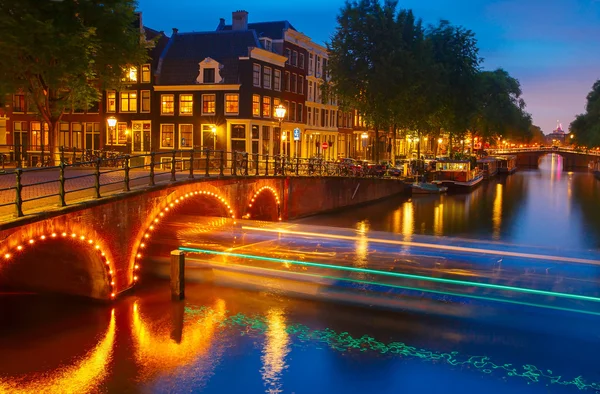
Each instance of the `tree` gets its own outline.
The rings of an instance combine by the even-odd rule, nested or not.
[[[575,119],[570,125],[570,132],[573,133],[575,142],[579,145],[586,146],[590,148],[600,146],[600,79],[594,83],[592,90],[587,96],[586,113],[577,115]]]
[[[147,60],[147,47],[136,22],[139,17],[135,12],[137,4],[135,0],[65,0],[61,1],[39,0],[0,0],[0,54],[0,94],[26,93],[28,98],[50,130],[50,150],[56,153],[58,146],[58,124],[65,112],[73,108],[87,109],[100,99],[102,91],[109,88],[118,88],[126,70],[131,66],[138,66]]]

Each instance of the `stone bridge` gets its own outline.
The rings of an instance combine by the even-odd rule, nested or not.
[[[144,251],[153,240],[153,233],[176,211],[201,215],[226,217],[235,222],[239,218],[266,220],[287,220],[373,201],[404,192],[407,186],[400,180],[374,178],[277,176],[188,179],[117,194],[98,199],[90,199],[78,204],[22,217],[0,225],[0,289],[43,291],[88,297],[103,300],[110,300],[136,285],[143,270]]]
[[[567,171],[581,169],[587,169],[590,161],[597,161],[600,157],[597,153],[588,152],[565,148],[517,148],[511,149],[490,150],[489,153],[495,155],[515,155],[517,158],[517,167],[537,168],[541,157],[553,153],[560,155],[563,159],[563,170]]]

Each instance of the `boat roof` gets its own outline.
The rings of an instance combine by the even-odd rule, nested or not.
[[[441,163],[470,163],[470,161],[469,160],[465,160],[447,159],[440,159],[436,162]]]
[[[494,157],[485,157],[477,160],[478,163],[488,162],[497,161],[498,159]]]

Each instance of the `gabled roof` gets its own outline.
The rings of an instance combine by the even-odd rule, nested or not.
[[[189,33],[177,33],[172,36],[161,57],[161,64],[159,68],[159,76],[158,85],[182,85],[195,84],[199,71],[199,63],[209,57],[224,65],[221,75],[225,83],[238,83],[238,58],[242,56],[248,56],[248,47],[261,47],[253,30],[247,31],[224,31]]]
[[[272,39],[283,39],[283,32],[288,29],[297,30],[287,21],[275,21],[271,22],[248,23],[248,30],[255,30],[258,38],[264,37],[268,37]],[[217,27],[218,31],[231,31],[232,27],[231,25],[224,25]]]
[[[165,35],[165,32],[155,30],[148,27],[144,25],[144,32],[145,36],[148,41],[152,40],[156,40],[153,47],[149,50],[149,54],[151,61],[152,66],[152,70],[156,70],[159,58],[165,47],[169,41],[169,37]]]

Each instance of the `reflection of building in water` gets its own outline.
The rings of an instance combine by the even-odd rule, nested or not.
[[[99,386],[105,379],[113,352],[116,327],[114,308],[111,313],[111,318],[105,334],[95,347],[73,365],[64,367],[54,371],[41,373],[37,376],[28,376],[23,379],[6,378],[0,377],[0,393],[38,394],[43,393],[76,393],[99,392]]]
[[[496,193],[493,204],[493,212],[492,216],[493,228],[493,239],[500,239],[500,235],[502,219],[502,208],[503,190],[503,186],[500,182],[496,186]]]
[[[283,392],[282,388],[281,375],[284,369],[287,367],[285,358],[290,350],[290,341],[288,332],[286,330],[286,323],[283,311],[278,308],[271,308],[267,314],[266,322],[267,326],[265,342],[262,359],[263,364],[262,373],[267,393],[273,394]]]
[[[200,318],[191,318],[184,322],[184,313],[181,314],[179,321],[174,322],[175,327],[171,327],[171,324],[162,324],[158,327],[152,327],[144,321],[137,301],[133,306],[132,335],[136,348],[135,357],[142,371],[142,375],[147,375],[172,370],[191,363],[198,358],[206,354],[211,346],[218,326],[226,317],[225,301],[218,299],[213,307],[203,312]],[[216,364],[215,360],[206,363],[207,370],[204,375],[209,375]],[[199,370],[194,368],[194,379],[199,380],[203,376],[198,376]],[[177,339],[172,339],[172,331],[180,331]]]
[[[404,236],[406,241],[411,241],[414,233],[414,209],[413,202],[409,200],[403,204],[402,211],[402,233]]]
[[[357,233],[358,237],[355,246],[355,260],[353,261],[353,265],[359,267],[363,267],[367,266],[368,260],[368,237],[367,235],[369,230],[370,224],[366,219],[357,223]]]

